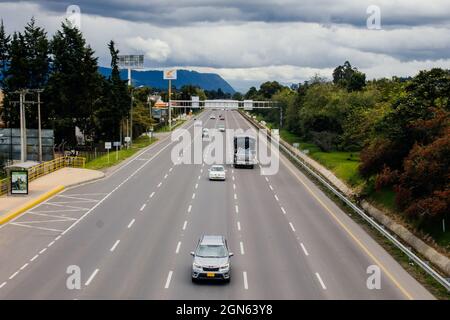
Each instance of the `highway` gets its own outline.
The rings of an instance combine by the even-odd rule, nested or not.
[[[208,181],[208,164],[174,164],[171,160],[171,152],[175,143],[168,137],[148,148],[105,179],[66,190],[0,228],[0,299],[317,299],[433,299],[432,295],[414,279],[380,246],[359,226],[286,159],[281,155],[279,172],[271,176],[261,176],[259,166],[254,169],[238,169],[227,165],[227,181]],[[232,252],[232,278],[230,283],[192,283],[190,276],[192,260],[191,254],[201,234],[216,234],[226,236]],[[199,117],[207,128],[215,128],[222,122],[230,129],[249,128],[250,124],[236,111],[214,111],[206,110]],[[381,289],[367,289],[367,267],[377,265],[381,272]],[[81,288],[70,290],[67,286],[68,266],[78,266],[81,273]],[[209,119],[211,112],[225,115],[225,121]],[[194,137],[194,123],[191,119],[184,125]]]

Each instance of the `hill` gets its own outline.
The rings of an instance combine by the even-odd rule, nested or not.
[[[194,85],[206,90],[216,90],[220,88],[223,92],[232,94],[236,92],[231,85],[220,76],[218,74],[210,73],[202,73],[194,71],[184,70],[177,70],[177,80],[171,82],[178,89],[185,85]],[[163,72],[158,70],[152,70],[140,71],[134,70],[132,73],[133,84],[136,86],[144,85],[159,89],[166,89],[168,85],[166,80],[163,80]],[[103,75],[107,77],[111,74],[111,68],[99,67],[99,72]],[[121,75],[122,79],[127,79],[127,70],[121,70]]]

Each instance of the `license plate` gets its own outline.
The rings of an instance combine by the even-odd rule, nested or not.
[[[207,273],[207,277],[213,277],[216,275],[213,273]]]

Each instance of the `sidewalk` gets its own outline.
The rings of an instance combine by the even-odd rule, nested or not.
[[[44,176],[33,181],[29,184],[29,194],[25,196],[4,196],[0,197],[0,225],[12,215],[15,216],[21,213],[21,209],[32,205],[36,205],[45,200],[49,197],[65,188],[87,182],[99,179],[106,175],[102,172],[93,170],[76,168],[63,168],[50,174]]]

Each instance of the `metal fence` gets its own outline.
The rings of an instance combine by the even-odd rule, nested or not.
[[[30,182],[43,176],[65,167],[83,168],[85,167],[86,159],[82,157],[77,157],[66,156],[62,157],[59,157],[53,160],[41,163],[28,169],[28,177]],[[0,196],[8,193],[9,178],[5,178],[7,179],[0,180]]]
[[[279,146],[281,150],[292,159],[325,187],[347,205],[355,212],[391,242],[415,263],[444,287],[448,291],[450,291],[450,282],[426,262],[419,257],[409,248],[399,241],[396,237],[386,230],[384,226],[375,221],[373,217],[369,216],[366,212],[355,204],[348,198],[329,183],[327,179],[317,172],[287,147],[284,142],[280,140]],[[242,113],[247,120],[254,126],[258,128],[265,129],[262,125],[256,122],[244,113]],[[269,139],[271,138],[271,132],[266,132]]]

